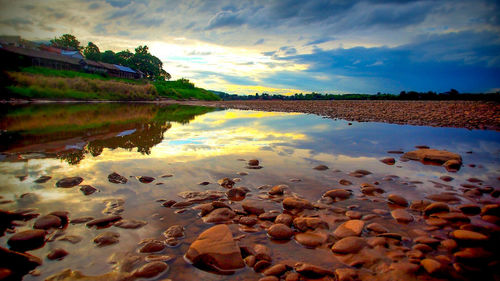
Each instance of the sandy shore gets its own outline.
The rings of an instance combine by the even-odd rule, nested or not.
[[[481,129],[500,130],[500,103],[494,102],[466,101],[283,101],[274,100],[270,101],[190,101],[174,102],[184,104],[209,106],[247,110],[255,110],[289,112],[297,112],[315,114],[333,119],[338,118],[350,121],[369,122],[376,122],[443,127],[455,127],[471,129]]]

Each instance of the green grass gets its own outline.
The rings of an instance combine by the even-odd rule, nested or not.
[[[221,100],[218,96],[207,90],[200,88],[196,87],[186,79],[180,79],[176,81],[157,81],[153,83],[155,86],[159,96],[178,100],[181,99],[192,99],[190,98],[201,100]]]
[[[144,80],[127,79],[109,76],[106,74],[96,74],[76,71],[64,70],[58,70],[49,68],[41,67],[27,67],[21,69],[21,72],[26,73],[42,75],[44,76],[57,77],[73,78],[77,77],[107,81],[113,80],[114,81],[118,81],[135,84],[145,84],[148,82]]]

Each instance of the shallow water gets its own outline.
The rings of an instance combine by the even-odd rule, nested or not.
[[[85,216],[102,217],[108,199],[124,199],[122,217],[146,221],[146,225],[138,229],[123,229],[115,227],[104,229],[89,229],[83,224],[69,224],[65,233],[83,237],[82,241],[76,244],[60,241],[49,242],[42,248],[29,252],[44,259],[44,264],[38,268],[40,276],[26,275],[23,280],[41,280],[66,268],[78,270],[87,275],[99,275],[113,270],[114,265],[107,261],[113,253],[137,254],[138,242],[148,238],[162,239],[162,234],[169,226],[179,224],[185,227],[186,236],[179,247],[166,249],[161,253],[176,256],[170,263],[170,270],[156,279],[171,278],[175,280],[211,280],[258,279],[261,275],[247,267],[229,276],[222,276],[196,268],[185,261],[183,255],[199,234],[212,225],[203,223],[197,212],[188,207],[184,213],[176,213],[177,209],[163,207],[159,199],[183,201],[177,194],[182,191],[226,190],[217,184],[217,180],[224,177],[242,179],[234,185],[251,189],[246,198],[264,198],[267,210],[282,210],[281,204],[267,199],[258,186],[284,184],[289,186],[290,193],[299,195],[313,202],[318,201],[324,192],[333,188],[351,188],[356,196],[335,205],[344,208],[354,204],[358,205],[357,211],[367,213],[376,208],[390,210],[383,199],[390,193],[400,194],[409,200],[419,200],[430,194],[451,191],[461,195],[460,186],[472,177],[482,180],[481,185],[498,187],[500,172],[500,132],[490,131],[369,123],[361,123],[327,119],[314,115],[217,109],[174,105],[132,104],[55,104],[2,107],[0,157],[0,209],[13,211],[22,208],[33,208],[42,215],[59,210],[68,211],[70,219]],[[266,244],[272,249],[273,263],[282,260],[305,261],[327,267],[342,267],[342,262],[331,254],[327,246],[307,250],[293,240],[282,243],[271,242],[263,229],[255,233],[240,232],[237,224],[231,224],[234,236],[245,234],[239,245]],[[413,151],[416,145],[427,145],[433,148],[455,152],[462,156],[464,165],[457,173],[449,173],[442,166],[426,165],[416,161],[400,162],[399,155],[386,153],[391,150]],[[55,184],[60,178],[81,176],[84,184],[95,186],[99,192],[86,196],[77,188],[56,188]],[[92,241],[96,235],[106,230],[120,233],[120,243],[98,249]],[[376,181],[387,192],[373,200],[362,195],[359,188],[360,183]],[[410,229],[420,227],[422,220],[400,226],[389,217],[379,218],[390,230],[413,236]],[[60,261],[50,261],[45,258],[50,249],[65,248],[70,254]],[[113,171],[128,178],[127,184],[112,184],[106,178]],[[243,159],[259,159],[262,170],[247,169]],[[362,178],[347,175],[357,169],[367,170],[373,173]],[[396,157],[396,165],[390,166],[378,161],[386,157]],[[151,176],[156,180],[146,185],[138,180],[138,176]],[[33,182],[44,174],[53,178],[41,185]],[[32,228],[33,219],[24,225],[16,227],[16,231]],[[438,178],[448,174],[455,179],[447,184]],[[11,233],[0,238],[0,245],[4,248]],[[321,164],[328,166],[327,171],[317,171],[312,168]],[[340,178],[353,182],[350,186],[339,185]],[[394,181],[383,181],[387,175],[397,175]],[[438,188],[431,180],[452,186]],[[333,220],[329,222],[331,231],[340,223]],[[475,202],[469,198],[461,197],[462,203]],[[487,200],[498,203],[496,198],[488,196]],[[233,202],[234,209],[241,209],[239,203]],[[198,184],[204,181],[211,182],[205,186]],[[243,177],[237,172],[248,172]],[[162,178],[166,173],[174,176]]]

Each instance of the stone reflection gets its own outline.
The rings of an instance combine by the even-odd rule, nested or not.
[[[0,149],[10,161],[18,161],[26,158],[23,154],[36,152],[40,154],[32,157],[39,158],[59,158],[72,165],[78,164],[88,155],[95,157],[99,156],[105,148],[112,149],[121,148],[132,151],[136,148],[138,153],[150,155],[152,147],[162,142],[164,133],[171,128],[170,122],[177,122],[186,125],[198,115],[204,114],[216,110],[211,108],[195,106],[146,104],[107,103],[103,104],[77,104],[73,105],[61,104],[10,106],[2,106],[1,110],[3,114],[0,119]]]

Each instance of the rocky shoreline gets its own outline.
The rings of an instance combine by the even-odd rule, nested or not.
[[[246,277],[235,276],[235,280],[285,281],[302,280],[470,280],[478,278],[482,280],[494,280],[498,278],[500,218],[499,189],[492,184],[473,177],[458,186],[451,184],[453,177],[443,177],[433,184],[443,192],[423,195],[421,199],[410,201],[396,193],[385,191],[388,184],[401,188],[411,188],[423,183],[418,181],[406,182],[395,175],[375,176],[369,171],[361,169],[346,173],[331,170],[328,166],[320,165],[310,169],[321,173],[338,172],[344,177],[315,201],[308,200],[300,194],[294,193],[288,184],[264,185],[253,189],[238,185],[242,178],[223,177],[217,183],[199,182],[200,186],[212,185],[212,189],[201,191],[181,191],[177,198],[157,199],[156,204],[176,214],[191,214],[204,225],[195,237],[189,233],[191,225],[170,225],[163,233],[163,237],[151,237],[138,242],[136,252],[109,257],[109,262],[116,265],[115,270],[99,276],[88,276],[79,271],[66,269],[45,280],[140,280],[147,277],[156,280],[187,280],[194,277],[168,263],[183,259],[200,269],[222,275],[246,272]],[[104,216],[74,218],[67,212],[58,210],[42,215],[34,209],[0,211],[2,230],[10,234],[7,243],[10,249],[0,247],[0,258],[17,261],[1,266],[0,275],[8,280],[14,280],[28,273],[35,276],[41,273],[35,268],[42,264],[42,259],[24,252],[40,248],[57,241],[66,241],[73,244],[81,243],[82,237],[69,234],[74,225],[86,224],[87,228],[101,230],[92,241],[99,248],[120,243],[120,234],[107,228],[114,227],[130,231],[144,227],[149,221],[124,218],[124,199],[105,199]],[[455,171],[463,165],[461,155],[449,152],[421,147],[402,155],[398,161],[419,161],[443,166],[442,170]],[[79,188],[85,197],[91,195],[95,189],[85,183],[83,178],[74,176],[57,180],[55,187],[64,189]],[[253,171],[265,168],[257,158],[243,162],[247,170],[234,173],[243,178]],[[72,254],[59,246],[47,253],[46,259],[56,261]],[[108,177],[110,184],[126,185],[129,179],[113,171]],[[302,259],[292,258],[293,252],[283,252],[280,247],[289,248],[308,255],[321,255],[312,260],[305,255]],[[143,184],[161,185],[155,177],[141,176],[136,179]],[[36,182],[40,184],[50,184],[51,176],[42,176]],[[184,257],[172,255],[168,249],[182,250]],[[32,224],[32,229],[17,231],[16,227]],[[384,164],[393,165],[395,160],[380,159]],[[296,177],[289,183],[300,182]],[[160,279],[168,273],[169,279]],[[160,178],[168,178],[173,175],[169,174]]]
[[[500,130],[500,103],[496,102],[466,101],[362,101],[299,101],[260,100],[256,101],[190,101],[174,102],[191,105],[198,105],[245,110],[277,111],[282,112],[299,112],[319,115],[334,119],[338,118],[350,121],[365,122],[380,122],[409,125],[415,125],[441,127],[454,127],[472,129]]]

